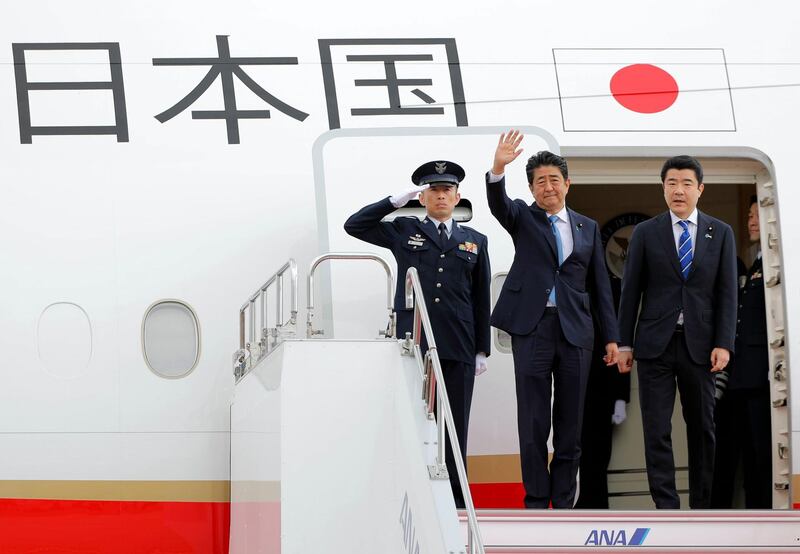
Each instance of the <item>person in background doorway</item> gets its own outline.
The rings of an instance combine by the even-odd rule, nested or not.
[[[585,401],[581,443],[581,451],[579,481],[579,493],[575,508],[584,509],[609,509],[609,497],[607,473],[612,451],[612,434],[614,426],[621,425],[627,418],[627,404],[630,400],[630,373],[620,373],[616,366],[608,367],[599,356],[593,356],[591,366]],[[595,352],[602,351],[600,323],[595,310],[593,312],[595,327]],[[616,301],[619,297],[619,279],[612,279],[611,288]]]
[[[735,486],[736,471],[741,461],[746,509],[768,509],[772,507],[772,442],[770,412],[769,365],[763,263],[760,247],[760,225],[757,198],[753,196],[750,202],[747,226],[750,241],[759,245],[756,256],[739,291],[739,298],[734,357],[730,365],[727,389],[717,405],[717,439],[711,508],[731,508]]]

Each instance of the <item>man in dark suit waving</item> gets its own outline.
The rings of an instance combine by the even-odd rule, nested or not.
[[[631,238],[624,270],[619,315],[619,324],[622,338],[619,364],[621,371],[630,371],[634,356],[638,363],[638,377],[645,443],[645,454],[650,491],[657,508],[680,508],[680,501],[676,490],[671,435],[671,423],[677,383],[687,429],[689,462],[689,502],[691,508],[709,508],[715,448],[714,413],[715,398],[714,373],[725,368],[733,350],[736,325],[737,281],[735,242],[732,228],[723,222],[697,210],[696,205],[704,189],[702,166],[691,156],[676,156],[665,161],[661,173],[664,196],[669,210],[637,226]]]
[[[466,173],[459,165],[445,160],[424,163],[412,175],[413,189],[385,198],[358,211],[345,222],[344,229],[350,235],[375,245],[390,249],[397,261],[398,275],[395,299],[395,310],[398,316],[397,327],[399,338],[412,330],[412,311],[405,309],[405,276],[409,267],[415,267],[419,275],[435,338],[462,456],[466,465],[468,424],[475,377],[487,369],[487,357],[490,353],[489,300],[491,276],[487,237],[468,226],[459,225],[453,218],[453,212],[460,199],[458,188]],[[465,508],[452,451],[448,440],[446,444],[446,463],[457,508]],[[391,221],[382,220],[417,196],[427,215],[421,221],[415,217],[398,217]]]
[[[512,335],[522,476],[526,493],[524,501],[527,508],[571,508],[574,502],[580,455],[580,440],[584,401],[594,340],[592,304],[597,308],[606,351],[605,361],[609,366],[616,363],[618,334],[613,302],[597,222],[566,208],[565,199],[570,185],[566,161],[552,152],[539,152],[527,161],[526,174],[535,202],[529,205],[521,200],[510,200],[505,191],[504,167],[519,156],[523,135],[514,130],[500,136],[491,171],[487,175],[487,197],[491,212],[511,235],[515,245],[515,257],[491,317],[492,325]],[[548,468],[547,440],[551,425],[551,388],[554,380],[554,396],[552,408],[554,456]]]

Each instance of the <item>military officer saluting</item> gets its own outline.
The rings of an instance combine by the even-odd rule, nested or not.
[[[344,229],[350,235],[375,245],[390,249],[399,265],[395,302],[398,336],[411,332],[413,312],[405,309],[405,273],[410,266],[418,271],[438,350],[462,456],[466,462],[468,423],[475,376],[486,370],[486,358],[490,352],[490,267],[486,236],[466,226],[458,225],[453,218],[453,210],[461,198],[457,188],[465,175],[464,170],[455,163],[439,160],[423,164],[411,175],[415,188],[383,199],[360,210],[346,221]],[[417,197],[426,210],[426,217],[422,220],[412,217],[398,217],[390,222],[382,222],[383,218]],[[457,506],[465,506],[448,440],[446,462]]]

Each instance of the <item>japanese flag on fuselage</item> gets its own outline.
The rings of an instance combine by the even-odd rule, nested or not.
[[[564,131],[735,131],[735,120],[724,51],[720,49],[553,49]]]

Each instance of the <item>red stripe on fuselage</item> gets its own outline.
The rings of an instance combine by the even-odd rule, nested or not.
[[[67,554],[134,554],[151,553],[188,554],[228,554],[230,504],[226,502],[163,502],[0,499],[0,551],[4,554],[52,553]]]
[[[525,491],[522,483],[470,483],[470,489],[475,507],[479,509],[497,509],[506,508],[511,509],[524,508],[524,501]]]

